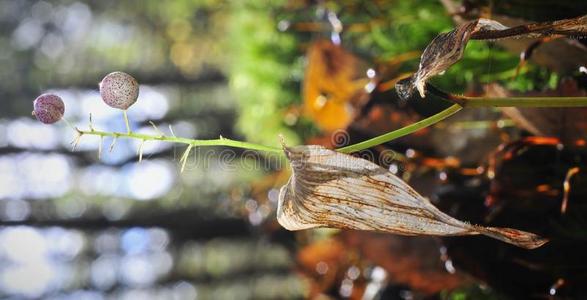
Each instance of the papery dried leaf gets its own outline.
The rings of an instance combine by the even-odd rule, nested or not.
[[[452,31],[440,34],[431,41],[422,54],[418,71],[408,80],[399,81],[395,86],[401,99],[407,99],[411,97],[414,89],[417,89],[421,97],[425,98],[425,86],[428,79],[443,72],[462,58],[464,51],[469,39],[478,39],[482,40],[515,37],[540,37],[556,35],[573,36],[577,37],[582,36],[587,36],[587,15],[581,17],[550,22],[533,23],[512,27],[508,27],[496,21],[487,19],[480,19],[464,23],[460,25]]]
[[[460,60],[463,56],[466,45],[468,42],[472,32],[476,27],[479,21],[472,21],[463,24],[449,32],[440,34],[431,41],[422,54],[419,69],[414,75],[414,79],[413,86],[418,90],[421,97],[425,98],[425,83],[429,78],[441,73]]]
[[[278,222],[288,230],[298,230],[319,227],[332,227],[336,228],[380,231],[405,235],[429,235],[446,236],[483,234],[517,246],[532,249],[543,245],[547,240],[531,233],[513,229],[476,226],[457,220],[442,212],[400,179],[387,170],[369,161],[344,154],[318,146],[299,146],[291,148],[285,148],[285,152],[291,164],[293,173],[289,181],[280,191],[277,215]]]

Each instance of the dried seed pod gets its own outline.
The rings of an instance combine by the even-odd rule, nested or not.
[[[440,34],[433,39],[423,52],[418,70],[409,80],[405,80],[395,85],[401,99],[406,99],[411,97],[414,90],[418,90],[421,97],[424,98],[426,85],[427,80],[443,72],[462,58],[466,45],[470,39],[484,40],[517,37],[549,37],[555,34],[578,37],[587,36],[587,14],[580,17],[549,22],[533,23],[512,27],[508,27],[496,21],[488,19],[480,19],[464,23],[460,25],[452,31]]]
[[[123,110],[127,109],[137,101],[139,90],[139,85],[135,78],[126,73],[117,71],[118,72],[113,72],[105,76],[99,84],[101,97],[105,103],[111,107]]]
[[[428,79],[443,72],[462,58],[466,46],[471,36],[472,31],[476,28],[478,21],[472,21],[461,25],[455,29],[449,32],[440,34],[431,41],[422,54],[419,69],[414,75],[413,87],[417,89],[421,97],[425,98],[425,84]]]
[[[52,94],[42,94],[34,100],[33,107],[34,105],[34,109],[32,113],[40,122],[47,124],[52,124],[62,119],[64,112],[65,108],[64,104],[62,100],[59,96]]]
[[[429,235],[446,236],[483,234],[517,246],[532,249],[545,244],[547,240],[531,233],[513,229],[476,226],[458,220],[442,212],[400,179],[387,170],[369,161],[344,154],[318,146],[299,146],[284,149],[292,167],[292,175],[287,183],[280,191],[277,215],[278,222],[288,230],[298,230],[319,227],[332,227],[336,228],[380,231],[405,235]]]

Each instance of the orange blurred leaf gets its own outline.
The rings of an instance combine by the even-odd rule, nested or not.
[[[304,114],[309,117],[324,131],[332,131],[346,127],[353,119],[358,108],[368,100],[368,94],[364,87],[371,81],[366,75],[366,63],[341,47],[327,40],[318,40],[309,47],[307,54],[307,66],[303,86]]]

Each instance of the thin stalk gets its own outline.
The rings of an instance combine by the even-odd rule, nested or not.
[[[344,153],[356,152],[373,147],[412,133],[437,123],[453,115],[464,107],[555,107],[583,107],[587,106],[587,97],[519,97],[497,98],[467,97],[450,94],[441,91],[428,84],[427,89],[434,94],[446,100],[456,103],[444,110],[434,115],[412,124],[365,141],[337,149],[337,151]],[[94,129],[86,130],[75,129],[79,136],[76,140],[83,135],[93,135],[103,137],[107,136],[113,137],[115,142],[118,138],[130,138],[139,139],[145,141],[157,141],[186,144],[193,147],[200,146],[224,146],[276,153],[284,155],[282,148],[273,147],[223,138],[207,140],[198,140],[173,136],[151,135],[131,132],[125,110],[124,112],[125,122],[127,126],[127,133],[99,131]]]
[[[125,123],[128,135],[129,134],[132,132],[130,128],[129,121],[127,114],[127,110],[123,110],[123,116]]]
[[[337,151],[344,153],[348,153],[360,151],[375,146],[388,142],[392,140],[412,133],[421,129],[425,128],[449,117],[462,109],[461,105],[455,104],[448,108],[434,115],[412,124],[388,133],[376,137],[362,142],[337,149]]]
[[[64,117],[63,116],[61,120],[70,128],[74,130],[76,130],[76,128]]]
[[[463,97],[465,107],[531,107],[538,108],[561,107],[582,107],[587,106],[587,97],[517,97],[495,98],[471,97]]]
[[[146,141],[158,141],[184,144],[194,146],[226,146],[245,149],[284,154],[281,148],[267,146],[251,143],[233,140],[224,138],[207,140],[198,140],[172,136],[173,137],[166,136],[142,134],[133,132],[126,133],[116,132],[109,132],[94,130],[84,130],[76,129],[80,135],[93,135],[103,137],[108,136],[116,139],[121,138],[129,138],[138,139]]]
[[[489,120],[467,121],[463,121],[457,122],[453,124],[448,127],[450,129],[484,129],[495,128],[495,127],[499,128],[510,127],[515,125],[514,121],[509,119],[503,120]],[[440,129],[442,123],[437,125]],[[441,127],[444,128],[446,127]]]
[[[544,108],[583,107],[587,106],[587,97],[505,97],[501,98],[481,97],[471,97],[456,95],[443,91],[431,84],[426,83],[426,91],[431,94],[444,100],[458,104],[464,107],[471,107],[475,108],[482,107],[523,107]]]

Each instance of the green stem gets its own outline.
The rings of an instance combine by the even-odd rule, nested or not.
[[[434,115],[412,124],[407,126],[385,134],[376,137],[362,142],[337,149],[337,151],[344,153],[348,153],[360,151],[374,146],[379,145],[400,137],[407,135],[436,123],[454,114],[462,109],[461,105],[455,104],[448,108]]]
[[[470,97],[458,96],[443,93],[442,98],[455,100],[465,106],[474,108],[483,107],[530,107],[541,108],[556,107],[560,108],[565,107],[583,107],[587,106],[587,97],[518,97],[496,98]],[[359,143],[337,149],[339,152],[348,153],[360,151],[378,145],[385,143],[397,138],[407,135],[436,123],[452,115],[462,109],[462,105],[455,104],[450,107],[432,116],[410,125]]]
[[[65,118],[63,116],[61,120],[64,121],[65,124],[70,128],[74,130],[76,130],[76,128]]]
[[[130,138],[139,139],[145,141],[158,141],[185,144],[191,146],[226,146],[275,153],[284,154],[281,148],[273,147],[223,138],[208,140],[197,140],[172,136],[140,134],[131,132],[126,112],[127,111],[123,111],[127,129],[127,133],[98,131],[96,130],[83,130],[75,129],[81,135],[93,135],[103,137],[107,136],[115,138]],[[467,107],[581,107],[587,106],[587,97],[525,97],[491,98],[465,97],[460,96],[457,100]],[[378,145],[382,144],[425,128],[441,121],[460,111],[463,107],[457,103],[434,115],[407,126],[362,142],[337,149],[337,151],[344,153],[348,153],[360,151]]]
[[[583,107],[587,106],[587,97],[507,97],[499,98],[477,97],[470,97],[457,95],[448,93],[430,84],[426,84],[426,90],[431,94],[447,101],[459,104],[465,107],[524,107],[543,108],[556,107],[560,108],[567,107]]]
[[[507,127],[511,127],[515,125],[514,121],[509,119],[503,119],[501,120],[489,120],[467,121],[461,121],[453,124],[448,128],[457,129],[488,129],[494,127],[502,128]]]
[[[146,141],[158,141],[184,144],[194,146],[226,146],[254,150],[283,154],[283,152],[281,148],[267,146],[234,140],[224,138],[208,140],[198,140],[172,136],[173,137],[160,135],[157,136],[132,132],[127,133],[113,132],[109,132],[94,130],[83,130],[77,129],[77,132],[81,135],[93,135],[102,137],[106,136],[116,138],[129,138],[138,139]]]
[[[129,121],[127,114],[127,110],[123,110],[123,115],[127,131],[128,135],[129,134],[132,132],[130,128]]]
[[[582,107],[587,106],[587,97],[518,97],[496,98],[470,97],[461,97],[464,101],[465,107],[533,107],[537,108],[560,107]]]

